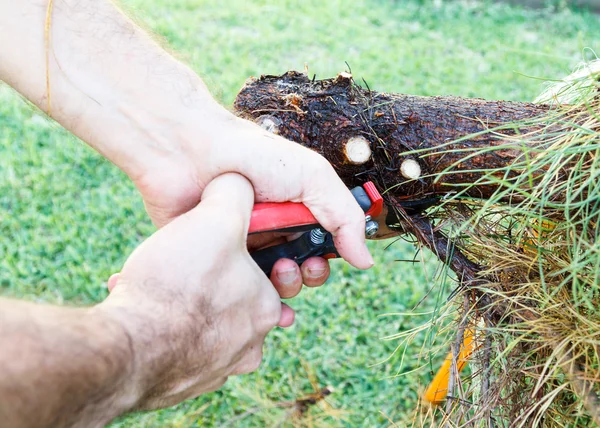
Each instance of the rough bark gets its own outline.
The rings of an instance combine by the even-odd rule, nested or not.
[[[238,115],[256,122],[284,137],[317,151],[329,160],[348,187],[359,185],[369,180],[376,182],[380,189],[389,189],[388,194],[398,200],[414,200],[443,195],[460,189],[462,183],[474,183],[481,175],[474,170],[502,167],[514,161],[520,152],[510,149],[495,150],[470,158],[451,169],[455,172],[434,180],[432,175],[445,171],[466,156],[464,150],[502,145],[505,141],[496,133],[482,132],[503,124],[534,118],[545,114],[550,107],[536,104],[453,97],[430,97],[377,93],[355,85],[350,74],[342,73],[333,79],[315,81],[298,72],[289,72],[281,76],[264,76],[248,81],[239,93],[234,106]],[[358,165],[348,161],[345,152],[346,142],[355,137],[365,137],[371,144],[372,155],[369,161]],[[406,158],[419,162],[421,177],[415,180],[402,176],[401,167]],[[494,191],[494,186],[482,185],[469,190],[469,196],[486,198]],[[475,133],[482,133],[476,137],[436,149],[450,142]],[[408,153],[420,149],[433,149],[426,155]],[[530,124],[517,131],[522,133],[534,130]],[[503,131],[504,136],[517,132],[513,129]]]
[[[485,320],[485,338],[483,350],[483,375],[480,400],[477,404],[485,420],[492,424],[494,408],[501,400],[513,419],[524,415],[521,401],[511,406],[512,385],[506,400],[503,384],[490,385],[491,368],[490,357],[493,328],[508,317],[526,326],[537,320],[536,302],[531,300],[532,308],[519,306],[519,300],[506,299],[499,293],[485,291],[489,284],[509,283],[522,264],[502,268],[498,277],[482,272],[493,270],[479,264],[462,245],[469,240],[452,239],[445,235],[443,221],[438,222],[433,213],[412,209],[411,202],[435,201],[453,190],[463,189],[462,184],[474,184],[482,176],[477,170],[503,169],[518,161],[523,151],[515,150],[509,136],[543,130],[537,140],[527,139],[539,149],[550,144],[543,139],[564,131],[571,125],[551,120],[548,114],[550,106],[522,103],[448,97],[425,97],[377,93],[357,87],[348,73],[342,73],[335,79],[312,81],[303,73],[290,72],[280,76],[265,76],[249,81],[240,92],[235,104],[237,114],[258,123],[269,130],[318,152],[328,159],[348,187],[356,186],[370,180],[376,182],[380,190],[388,190],[385,195],[387,206],[394,217],[387,220],[401,225],[403,232],[411,233],[421,245],[429,249],[455,272],[459,285],[450,298],[465,290],[463,316],[453,348],[454,360],[460,349],[469,313],[474,305],[477,309],[477,319],[482,315]],[[600,399],[591,380],[585,378],[584,362],[576,358],[574,351],[566,349],[559,355],[558,362],[572,388],[596,423],[600,423]],[[353,138],[364,138],[370,142],[371,156],[367,162],[352,162],[346,151],[348,141]],[[489,198],[496,189],[490,185],[475,185],[470,188],[469,197]],[[496,150],[484,152],[463,161],[466,149],[484,149],[495,145]],[[535,359],[526,340],[517,342],[516,351]],[[518,121],[522,123],[499,133],[486,132],[491,128]],[[535,186],[536,175],[545,173],[541,167],[534,171],[528,170]],[[465,205],[459,203],[443,214],[450,216]],[[461,409],[455,416],[447,416],[456,424],[464,415]],[[438,176],[444,171],[455,165],[453,174]],[[456,361],[453,362],[452,380],[456,379]],[[508,295],[515,296],[512,286],[506,289]],[[542,412],[538,406],[531,406],[531,412]],[[521,377],[517,376],[515,384],[522,388]],[[549,118],[548,124],[533,118]],[[448,387],[450,399],[453,387],[452,382]],[[428,154],[414,151],[428,148]],[[548,342],[551,347],[554,341],[551,334]],[[573,117],[582,118],[578,109]],[[447,410],[451,409],[453,400],[449,400]],[[519,371],[509,370],[510,375]],[[513,389],[520,394],[522,389]]]
[[[460,285],[457,290],[493,280],[479,276],[482,267],[467,258],[462,250],[453,243],[426,218],[420,215],[422,209],[450,192],[465,189],[460,185],[475,183],[483,174],[476,170],[506,167],[515,161],[522,152],[508,148],[497,148],[465,159],[465,150],[476,150],[507,144],[507,135],[538,130],[531,119],[547,114],[549,107],[536,104],[453,97],[430,97],[377,93],[357,86],[349,73],[340,73],[337,78],[317,81],[299,72],[289,72],[281,76],[265,76],[249,80],[239,93],[234,105],[237,115],[256,122],[264,128],[316,151],[328,159],[348,188],[373,180],[380,190],[386,190],[384,197],[389,210],[386,225],[414,235],[421,244],[433,252],[456,273]],[[371,145],[371,158],[365,163],[352,162],[348,157],[347,143],[356,138],[366,139]],[[477,185],[464,194],[469,197],[489,197],[496,189],[491,185]],[[522,121],[522,127],[505,129],[502,133],[485,131],[515,121]],[[472,138],[454,141],[473,134],[479,134]],[[453,174],[438,174],[452,168]],[[426,154],[414,150],[428,149]]]

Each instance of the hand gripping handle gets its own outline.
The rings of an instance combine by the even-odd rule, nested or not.
[[[252,253],[251,256],[265,274],[269,277],[271,273],[273,266],[278,259],[285,258],[294,260],[299,266],[310,257],[319,256],[330,258],[339,257],[336,249],[333,243],[333,238],[331,234],[323,230],[324,241],[322,243],[314,242],[311,238],[311,232],[307,232],[303,234],[298,238],[292,241],[258,250]]]
[[[286,243],[269,247],[253,252],[251,256],[267,276],[270,276],[273,266],[278,259],[285,258],[294,260],[299,266],[310,257],[317,256],[328,258],[340,257],[333,243],[333,236],[320,227],[317,221],[308,208],[301,204],[288,202],[289,203],[269,203],[255,204],[250,223],[249,233],[257,233],[276,230],[289,232],[307,230],[311,230],[303,234],[297,239]],[[383,207],[383,199],[373,184],[369,182],[362,187],[355,187],[351,192],[367,216],[375,217],[381,214]]]
[[[300,203],[288,202],[282,203],[260,203],[255,205],[253,209],[250,221],[249,234],[270,231],[295,231],[308,230],[317,226],[318,222],[314,216],[306,206]],[[354,197],[367,216],[375,217],[381,214],[383,207],[383,199],[372,182],[368,182],[361,186],[356,187],[351,190]]]

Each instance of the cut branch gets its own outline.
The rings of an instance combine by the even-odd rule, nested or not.
[[[461,185],[474,183],[483,176],[481,169],[500,168],[510,165],[522,152],[513,148],[491,150],[467,157],[468,151],[503,146],[506,136],[538,130],[531,124],[498,132],[487,132],[491,128],[544,115],[550,107],[536,104],[450,97],[425,97],[377,93],[358,87],[347,72],[334,79],[311,81],[305,74],[289,72],[281,76],[266,76],[251,80],[242,88],[235,102],[236,113],[240,116],[260,123],[263,127],[276,128],[277,134],[317,151],[330,161],[342,179],[350,188],[370,180],[375,182],[390,195],[402,199],[426,198],[462,189]],[[348,156],[347,143],[360,137],[370,145],[368,154],[355,161]],[[490,184],[482,184],[467,191],[470,197],[488,197],[496,188]],[[472,133],[478,136],[451,143]],[[435,176],[449,169],[454,172],[435,178]],[[421,150],[429,150],[425,156]]]
[[[459,411],[445,420],[464,421],[472,412],[492,426],[497,413],[511,421],[541,417],[551,404],[566,422],[574,411],[562,409],[560,399],[552,404],[562,387],[541,398],[535,371],[528,368],[546,367],[540,360],[557,345],[555,335],[546,333],[544,326],[578,315],[590,319],[590,300],[576,296],[585,290],[568,287],[564,266],[582,266],[579,252],[583,241],[592,249],[597,237],[597,188],[590,184],[596,182],[599,101],[596,76],[590,86],[592,103],[557,106],[553,113],[548,105],[450,97],[423,97],[372,92],[355,85],[351,75],[345,72],[334,79],[311,81],[305,74],[290,72],[280,76],[266,76],[248,81],[235,101],[236,114],[323,155],[349,188],[373,181],[384,195],[387,208],[386,225],[395,232],[413,234],[420,245],[427,248],[455,272],[459,285],[456,291],[468,290],[453,346],[453,363],[447,410]],[[558,353],[557,364],[592,420],[600,424],[600,398],[596,343],[569,340]],[[485,318],[481,397],[476,407],[461,400],[461,394],[452,393],[460,387],[457,371],[457,359],[468,321]],[[598,270],[575,270],[578,283],[597,298]],[[498,346],[492,347],[493,326],[513,324],[520,327],[505,329],[506,335],[494,336]],[[530,405],[522,400],[529,392],[540,400]],[[498,366],[495,357],[510,358],[506,364]],[[551,227],[547,237],[543,230],[547,220]],[[555,317],[547,308],[559,308]],[[588,265],[593,267],[595,259],[590,255]],[[447,227],[461,223],[457,231]],[[491,199],[484,204],[476,198]],[[538,251],[527,250],[530,243]]]
[[[377,93],[358,87],[348,73],[343,73],[334,79],[311,81],[305,74],[289,72],[281,76],[266,76],[248,81],[238,95],[234,107],[239,116],[256,122],[262,127],[316,151],[328,159],[348,188],[360,185],[373,180],[381,190],[386,190],[386,202],[404,228],[415,235],[419,242],[431,250],[456,273],[462,287],[487,281],[477,277],[481,267],[469,259],[425,218],[402,209],[409,203],[445,195],[462,184],[472,184],[483,176],[482,169],[501,168],[511,164],[520,154],[518,150],[506,149],[487,151],[465,158],[465,150],[474,150],[502,146],[506,135],[537,130],[530,124],[520,129],[505,130],[503,134],[486,132],[490,128],[516,121],[535,118],[545,114],[549,107],[535,104],[449,97],[423,97]],[[473,197],[487,197],[496,189],[493,185],[485,184],[471,188],[466,195]],[[451,167],[455,171],[435,181],[434,176]],[[472,134],[477,136],[457,142],[452,142]],[[421,154],[423,149],[430,149],[426,156]]]
[[[356,165],[360,165],[364,164],[370,160],[371,154],[370,144],[368,140],[361,136],[357,136],[355,137],[351,137],[344,145],[344,152],[349,163]]]

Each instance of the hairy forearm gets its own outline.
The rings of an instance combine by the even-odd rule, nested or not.
[[[214,101],[198,76],[167,53],[130,20],[109,0],[55,0],[48,14],[48,0],[0,0],[0,77],[63,125],[106,156],[134,179],[148,169],[156,167],[165,157],[182,150],[176,133],[189,132],[190,123],[201,129],[215,122],[215,117],[225,116],[227,112]],[[198,131],[196,144],[202,144],[202,135]]]
[[[124,329],[94,309],[79,309],[45,306],[5,299],[0,299],[0,424],[15,428],[24,427],[101,426],[116,416],[133,407],[137,399],[132,380],[134,367],[132,346]]]

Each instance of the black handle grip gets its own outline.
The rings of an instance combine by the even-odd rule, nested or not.
[[[332,235],[326,232],[324,242],[320,244],[316,244],[311,241],[311,232],[306,232],[295,240],[281,244],[269,247],[254,252],[250,255],[268,277],[270,276],[273,266],[278,259],[287,258],[293,260],[300,265],[310,257],[327,255],[328,254],[337,254],[333,241]]]
[[[284,258],[293,259],[299,266],[309,258],[315,256],[322,256],[330,254],[335,254],[337,258],[339,255],[333,243],[333,238],[331,234],[322,229],[325,238],[323,243],[317,244],[311,241],[311,232],[306,232],[297,239],[283,244],[273,246],[253,252],[251,255],[254,260],[269,278],[273,267],[277,260]],[[371,200],[363,187],[359,186],[351,189],[352,194],[363,211],[366,212],[371,208]]]

